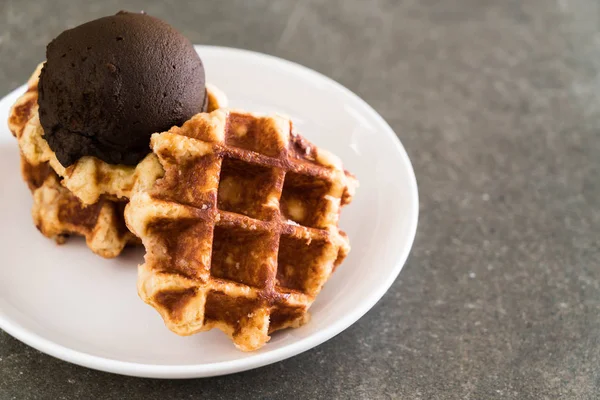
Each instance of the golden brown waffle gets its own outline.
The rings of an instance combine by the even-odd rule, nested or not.
[[[55,240],[59,243],[64,243],[67,237],[72,234],[82,235],[93,252],[104,257],[117,257],[128,243],[138,244],[139,240],[125,228],[123,210],[134,182],[137,178],[139,169],[144,169],[147,176],[153,173],[159,177],[163,172],[154,155],[150,155],[135,167],[118,166],[111,165],[92,157],[85,157],[69,168],[64,168],[59,162],[43,137],[43,130],[38,118],[37,93],[38,78],[43,64],[40,64],[29,80],[27,90],[12,107],[8,122],[10,130],[18,140],[21,153],[21,169],[23,177],[32,192],[34,203],[32,210],[33,221],[44,235]],[[209,107],[215,108],[227,102],[223,93],[213,86],[209,86]]]
[[[37,113],[38,105],[37,106],[38,94],[37,87],[38,85],[39,77],[43,64],[39,64],[27,82],[27,89],[25,93],[19,97],[15,103],[11,108],[9,115],[8,122],[9,129],[15,137],[20,138],[27,123],[34,113]]]
[[[271,332],[288,327],[296,327],[308,320],[307,310],[336,266],[342,262],[350,248],[346,235],[338,229],[340,206],[350,203],[357,181],[343,170],[336,157],[314,146],[292,131],[291,121],[282,117],[262,117],[243,112],[218,110],[208,114],[198,114],[182,126],[152,136],[151,146],[165,172],[163,179],[154,176],[143,177],[137,181],[125,213],[127,225],[142,240],[147,252],[144,264],[139,266],[138,291],[141,298],[159,311],[170,330],[184,336],[218,327],[230,336],[238,348],[247,351],[258,349],[268,341]]]
[[[33,191],[34,204],[32,210],[32,214],[35,225],[46,237],[55,239],[57,243],[62,244],[70,235],[75,234],[85,237],[88,247],[102,257],[110,258],[118,256],[128,243],[138,243],[139,241],[127,228],[123,219],[123,212],[126,202],[111,201],[103,197],[93,205],[85,206],[71,193],[60,184],[60,179],[54,172],[50,172],[39,188]]]

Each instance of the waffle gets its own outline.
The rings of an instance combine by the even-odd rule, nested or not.
[[[146,176],[153,174],[160,176],[163,172],[154,155],[150,154],[135,167],[108,164],[93,157],[85,157],[69,168],[64,168],[59,162],[43,137],[43,130],[38,118],[37,93],[38,78],[43,64],[40,64],[29,79],[26,92],[16,101],[11,110],[8,122],[10,130],[18,140],[21,153],[21,173],[33,194],[32,216],[35,224],[44,235],[55,240],[62,245],[71,234],[83,235],[90,249],[97,254],[109,258],[118,256],[127,244],[139,244],[139,240],[126,229],[123,217],[123,210],[140,169],[151,168],[145,171]],[[226,104],[226,96],[213,86],[207,85],[209,109],[214,109]]]
[[[123,213],[126,201],[113,201],[103,198],[91,206],[85,206],[67,189],[61,185],[59,177],[53,171],[49,171],[48,175],[38,188],[33,191],[34,204],[32,208],[32,215],[34,223],[41,233],[47,237],[55,239],[57,243],[62,244],[73,233],[84,237],[89,248],[97,254],[106,258],[117,257],[128,243],[138,244],[139,240],[128,230],[124,222]]]
[[[316,147],[294,132],[290,121],[282,117],[263,117],[248,113],[221,109],[208,114],[198,114],[182,126],[152,136],[151,147],[165,173],[163,177],[147,176],[137,181],[124,213],[128,228],[141,239],[146,249],[145,262],[138,269],[138,291],[141,298],[160,313],[169,329],[182,336],[217,328],[229,335],[237,347],[245,351],[257,350],[270,339],[269,334],[283,328],[300,326],[308,320],[308,309],[332,272],[345,258],[350,248],[347,236],[338,229],[340,206],[350,203],[357,181],[344,170],[336,157]]]

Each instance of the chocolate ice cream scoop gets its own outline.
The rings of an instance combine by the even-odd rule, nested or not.
[[[63,166],[69,166],[83,156],[94,156],[112,164],[136,165],[149,151],[149,140],[152,133],[164,131],[175,125],[180,125],[196,113],[206,110],[205,75],[203,65],[189,40],[165,22],[144,14],[121,12],[116,15],[98,19],[63,32],[48,45],[45,65],[41,72],[39,84],[39,114],[45,138]]]

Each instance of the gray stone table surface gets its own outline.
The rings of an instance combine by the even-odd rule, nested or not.
[[[405,268],[385,297],[361,320],[334,339],[297,357],[252,371],[212,379],[175,381],[137,379],[89,370],[46,356],[0,332],[0,399],[141,398],[280,398],[535,399],[592,399],[600,397],[600,4],[594,0],[375,0],[190,1],[166,3],[159,1],[96,1],[77,4],[69,0],[49,1],[0,0],[0,93],[5,93],[22,83],[44,55],[45,45],[65,28],[124,9],[146,11],[171,23],[196,43],[247,48],[293,60],[328,75],[362,96],[390,123],[408,150],[419,182],[421,215],[417,239]]]

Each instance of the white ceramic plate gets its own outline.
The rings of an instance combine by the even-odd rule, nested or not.
[[[352,250],[348,258],[327,283],[311,309],[312,321],[301,328],[276,333],[268,344],[255,353],[239,352],[224,334],[217,330],[188,337],[178,337],[166,328],[157,312],[138,298],[136,291],[136,265],[142,261],[143,250],[130,250],[117,259],[105,260],[91,253],[82,239],[71,239],[65,246],[58,246],[37,231],[30,218],[31,196],[20,176],[17,142],[5,127],[9,108],[25,88],[19,88],[0,101],[0,186],[3,192],[0,210],[0,328],[34,348],[64,360],[91,368],[127,375],[164,378],[208,377],[247,370],[288,358],[318,345],[344,330],[366,313],[384,294],[398,275],[409,253],[416,230],[418,215],[418,193],[414,173],[407,154],[389,125],[366,103],[341,85],[307,68],[275,57],[247,51],[209,46],[197,46],[205,65],[208,80],[228,94],[230,106],[260,112],[278,112],[291,116],[299,130],[308,139],[340,156],[346,167],[358,177],[360,185],[353,203],[342,211],[341,226],[350,236]]]

